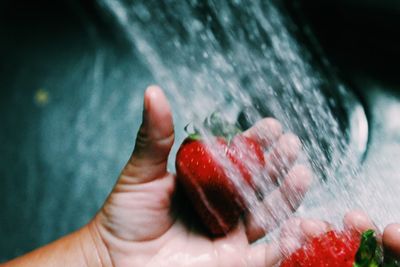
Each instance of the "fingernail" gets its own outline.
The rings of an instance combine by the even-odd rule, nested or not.
[[[150,93],[151,87],[148,87],[145,92],[144,103],[144,112],[149,112],[150,108],[151,96],[151,91]]]
[[[300,150],[301,146],[301,142],[298,136],[294,135],[295,134],[290,134],[290,138],[286,139],[288,140],[287,145],[289,149],[293,152],[297,153]]]
[[[149,86],[145,91],[144,96],[143,113],[143,121],[144,123],[148,123],[148,118],[149,120],[148,114],[150,113],[152,98],[153,93],[151,92],[155,89],[152,89],[156,86]]]
[[[156,139],[160,139],[164,138],[168,136],[173,132],[172,115],[170,109],[169,103],[165,95],[159,86],[149,86],[146,91],[145,102],[145,107],[149,132],[152,138]]]
[[[378,229],[370,219],[365,212],[361,211],[353,211],[349,217],[350,222],[349,222],[345,224],[349,224],[350,228],[352,228],[356,230],[356,231],[363,232],[367,230],[372,228],[373,230],[378,231],[377,229]]]
[[[306,235],[306,236],[311,237],[317,236],[324,233],[328,230],[328,226],[324,222],[317,220],[310,219],[306,219],[302,221],[301,226],[302,229]]]

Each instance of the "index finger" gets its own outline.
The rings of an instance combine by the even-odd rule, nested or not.
[[[343,221],[345,229],[354,230],[355,230],[360,233],[371,229],[378,233],[378,229],[374,224],[366,213],[362,211],[355,210],[355,211],[348,212],[345,216]]]
[[[242,134],[244,136],[252,139],[261,145],[265,149],[267,149],[275,143],[279,138],[282,134],[282,128],[281,124],[278,120],[271,118],[264,118],[256,123]]]

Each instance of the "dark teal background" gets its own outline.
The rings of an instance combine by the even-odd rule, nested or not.
[[[143,91],[152,80],[135,56],[135,52],[117,43],[113,37],[98,30],[100,26],[92,23],[92,10],[88,7],[77,5],[71,1],[9,1],[0,5],[0,262],[30,250],[82,226],[93,216],[111,190],[120,170],[129,156],[140,121]],[[41,102],[34,98],[43,93],[48,96],[48,101]]]
[[[51,241],[85,224],[97,211],[110,191],[121,169],[133,148],[135,135],[141,119],[142,95],[146,86],[154,82],[152,76],[138,59],[136,51],[119,37],[118,30],[111,25],[96,11],[95,4],[88,1],[34,1],[0,1],[0,262],[19,255]],[[381,141],[388,146],[400,143],[400,129],[385,127],[388,121],[399,120],[381,112],[385,107],[386,98],[392,99],[400,111],[400,85],[398,72],[399,52],[396,34],[400,25],[390,15],[398,9],[382,9],[377,18],[367,9],[353,20],[351,14],[316,3],[305,5],[305,11],[329,56],[365,103],[371,125],[371,148],[379,147]],[[380,157],[380,149],[373,149],[368,153],[367,162]],[[48,98],[44,101],[37,101],[38,94]],[[353,1],[354,6],[361,4]]]

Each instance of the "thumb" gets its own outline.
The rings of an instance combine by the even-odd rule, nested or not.
[[[130,179],[129,183],[144,183],[165,175],[167,171],[167,166],[168,156],[174,141],[174,133],[172,116],[169,103],[163,91],[158,86],[149,86],[145,92],[144,98],[143,120],[137,135],[135,147],[133,152],[128,162],[123,170],[122,174],[125,178]]]
[[[103,239],[109,249],[117,251],[126,250],[125,246],[120,247],[121,243],[114,240],[137,241],[150,240],[161,236],[172,225],[172,219],[170,215],[170,204],[175,185],[173,175],[167,173],[166,169],[168,156],[174,139],[172,116],[169,104],[160,87],[152,86],[145,91],[144,101],[143,121],[138,134],[134,150],[128,162],[124,168],[112,192],[95,219],[96,224]]]

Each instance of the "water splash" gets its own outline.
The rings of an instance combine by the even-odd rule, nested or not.
[[[339,222],[343,212],[356,206],[350,191],[355,185],[354,177],[358,170],[360,155],[366,147],[364,142],[359,149],[353,149],[350,144],[349,122],[342,113],[349,112],[349,103],[352,98],[344,84],[337,80],[332,84],[328,82],[326,76],[315,67],[310,52],[300,45],[294,36],[293,26],[280,6],[273,1],[150,1],[100,0],[99,3],[105,11],[110,12],[125,33],[132,46],[139,51],[141,58],[156,80],[166,91],[172,101],[172,105],[177,108],[178,126],[192,121],[197,125],[214,111],[219,110],[225,119],[232,122],[238,121],[243,127],[247,127],[264,116],[273,116],[279,120],[287,131],[292,131],[302,138],[307,161],[312,165],[316,178],[312,189],[298,213],[320,216],[330,211],[325,218],[335,223]],[[241,177],[229,161],[225,160],[224,164],[237,185],[245,191]],[[290,216],[291,209],[274,210],[277,216]],[[259,218],[267,228],[272,222],[263,214],[258,214]],[[255,198],[246,192],[250,205],[254,206]]]

